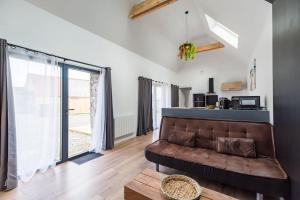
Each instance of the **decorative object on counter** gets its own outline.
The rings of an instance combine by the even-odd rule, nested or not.
[[[256,88],[256,59],[254,59],[254,63],[253,67],[250,71],[250,91],[254,91]]]
[[[218,102],[218,95],[206,95],[206,107],[210,109],[214,109],[216,106],[216,102]]]
[[[208,94],[214,94],[214,78],[209,78],[209,89]]]
[[[188,177],[183,175],[169,175],[171,176],[167,176],[162,180],[161,185],[161,189],[164,195],[166,195],[169,199],[178,200],[194,200],[199,199],[200,195],[201,195],[202,189],[196,181],[191,178]]]
[[[206,103],[205,105],[205,96],[207,95],[200,93],[196,94],[193,94],[193,106],[196,107],[205,107]]]
[[[219,109],[229,109],[230,105],[230,100],[229,99],[225,97],[221,97],[220,99],[219,97]]]
[[[261,109],[260,104],[260,96],[233,96],[231,100],[232,107],[233,109],[244,110],[257,110]]]
[[[240,91],[246,88],[244,83],[241,81],[237,81],[235,82],[228,82],[222,83],[221,88],[222,91]]]
[[[207,109],[215,109],[216,107],[216,105],[207,105]]]

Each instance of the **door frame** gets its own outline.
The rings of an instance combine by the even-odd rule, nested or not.
[[[85,155],[90,153],[87,151],[75,156],[69,157],[69,152],[68,154],[69,148],[69,106],[68,102],[69,92],[69,69],[73,69],[81,71],[92,72],[100,73],[100,71],[82,67],[71,64],[62,63],[58,63],[61,68],[61,85],[61,94],[62,98],[61,105],[61,145],[60,143],[61,151],[61,160],[56,164],[60,164],[65,162]]]

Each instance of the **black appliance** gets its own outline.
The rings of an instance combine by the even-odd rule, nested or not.
[[[231,104],[233,109],[250,110],[256,110],[261,109],[260,104],[260,96],[233,96],[231,100]]]
[[[209,92],[207,92],[211,94],[214,93],[214,78],[209,78]]]
[[[193,101],[194,107],[205,107],[205,94],[199,93],[197,94],[193,94]]]
[[[206,106],[215,106],[216,104],[217,101],[218,103],[218,95],[206,95]]]
[[[229,109],[230,107],[230,100],[228,98],[222,97],[220,98],[219,99],[219,109]]]

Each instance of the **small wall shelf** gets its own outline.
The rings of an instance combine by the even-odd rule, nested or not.
[[[241,81],[237,81],[235,82],[228,82],[222,83],[221,88],[222,91],[240,91],[246,88],[244,83]]]

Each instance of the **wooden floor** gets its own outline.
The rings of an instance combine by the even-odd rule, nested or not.
[[[118,144],[114,150],[105,152],[105,155],[101,157],[81,165],[69,162],[59,165],[54,168],[49,170],[45,173],[40,173],[35,175],[30,182],[24,183],[20,183],[17,189],[7,192],[0,193],[0,199],[3,200],[84,200],[123,200],[123,186],[128,182],[136,175],[144,169],[148,167],[154,169],[155,165],[147,161],[144,157],[144,147],[153,141],[157,138],[157,132],[132,139]],[[255,194],[243,191],[237,189],[201,179],[199,181],[201,185],[214,190],[219,191],[240,199],[255,199]],[[183,173],[169,168],[161,167],[161,171],[168,174],[177,173]]]

